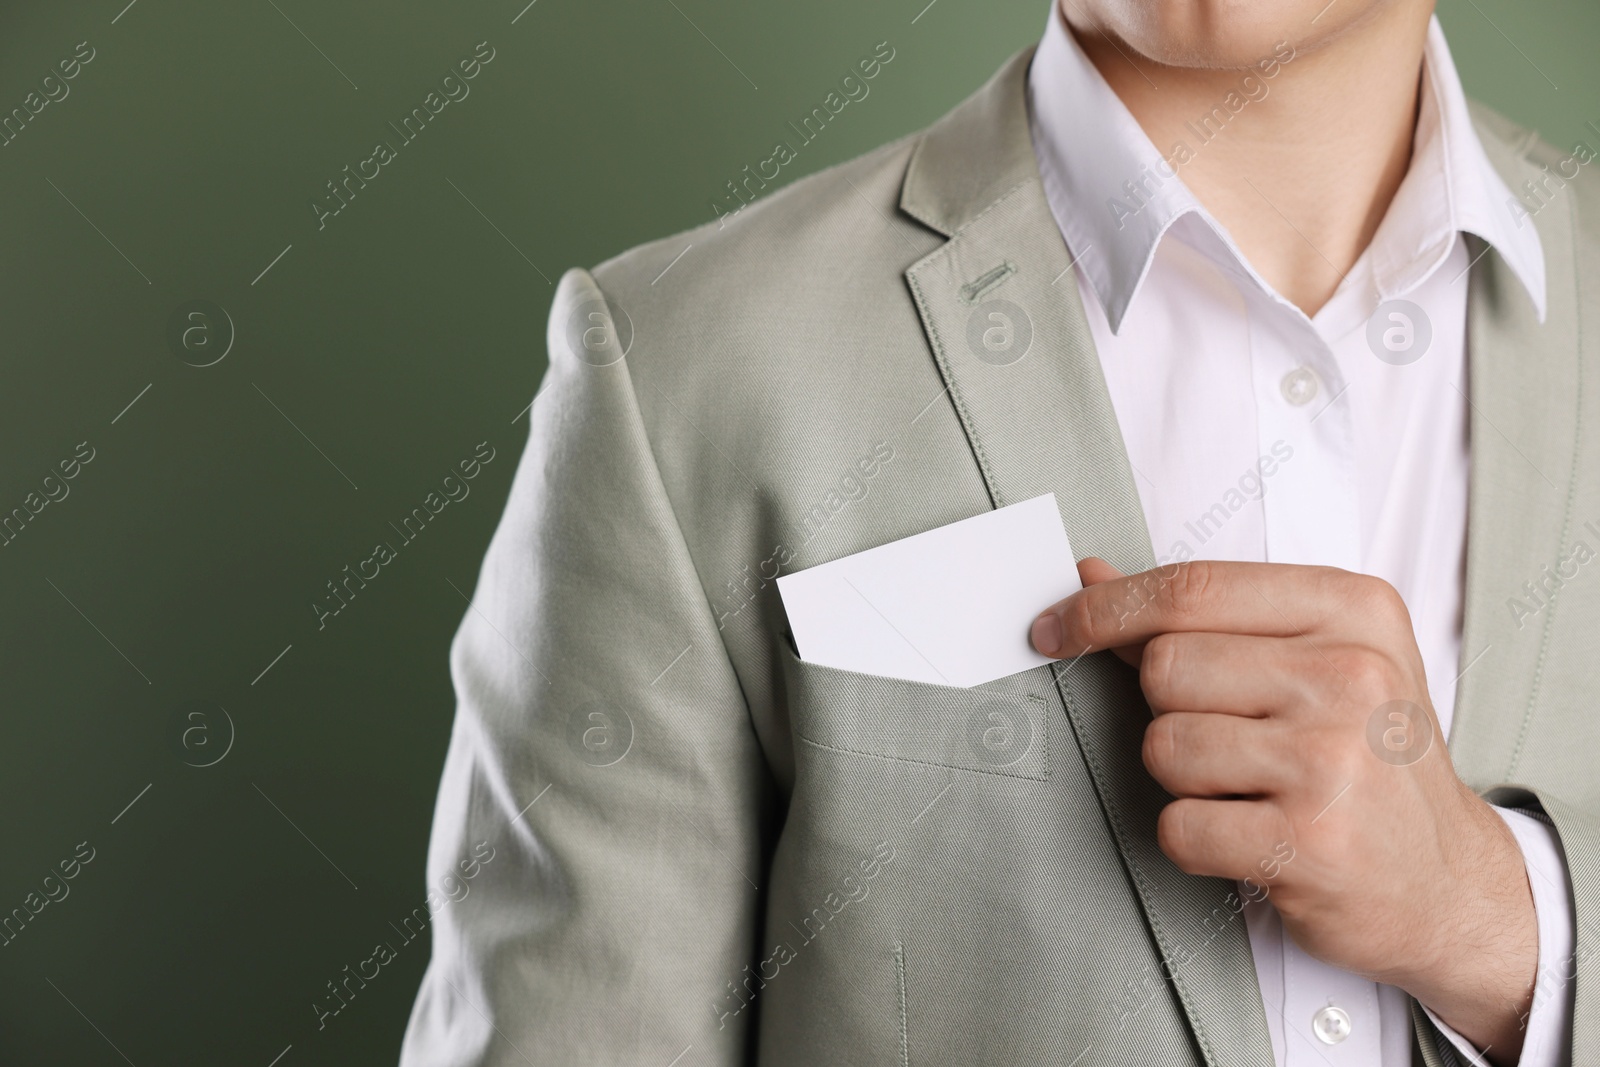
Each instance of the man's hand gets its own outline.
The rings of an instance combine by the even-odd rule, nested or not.
[[[1454,772],[1431,702],[1407,609],[1396,591],[1383,580],[1330,568],[1225,562],[1178,563],[1127,578],[1100,559],[1079,563],[1085,587],[1035,619],[1031,639],[1041,653],[1062,659],[1109,648],[1140,671],[1141,686],[1155,717],[1146,731],[1142,759],[1154,778],[1176,798],[1158,818],[1158,844],[1177,866],[1191,874],[1263,881],[1263,869],[1274,871],[1269,892],[1291,937],[1310,954],[1332,965],[1406,990],[1499,1063],[1517,1062],[1538,961],[1536,917],[1520,851],[1508,827]],[[1292,848],[1292,862],[1280,863],[1282,842]]]

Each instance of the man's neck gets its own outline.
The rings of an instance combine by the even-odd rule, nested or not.
[[[1230,234],[1248,261],[1278,292],[1311,316],[1323,306],[1369,243],[1405,175],[1411,157],[1429,12],[1415,4],[1391,3],[1335,38],[1310,49],[1291,39],[1296,55],[1269,79],[1252,70],[1181,68],[1155,63],[1090,27],[1072,24],[1072,32],[1091,61],[1128,108],[1158,150],[1168,156],[1180,141],[1192,153],[1186,163],[1175,159],[1181,179]],[[1248,102],[1202,145],[1196,133],[1200,118],[1245,97],[1240,80],[1249,72],[1268,92]]]

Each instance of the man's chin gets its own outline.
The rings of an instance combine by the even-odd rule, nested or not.
[[[1401,6],[1411,0],[1343,0],[1330,6],[1326,0],[1295,0],[1291,4],[1264,0],[1063,0],[1062,8],[1073,31],[1080,36],[1102,35],[1112,39],[1127,56],[1138,56],[1163,66],[1199,70],[1237,70],[1257,65],[1287,42],[1302,54],[1318,50],[1393,7]]]

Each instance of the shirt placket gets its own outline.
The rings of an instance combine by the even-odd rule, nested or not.
[[[1282,457],[1262,496],[1265,562],[1332,566],[1359,571],[1361,551],[1357,461],[1347,381],[1328,345],[1303,315],[1253,286],[1246,289],[1259,454]],[[1279,938],[1284,977],[1282,1015],[1286,1067],[1353,1067],[1382,1061],[1382,1031],[1375,984],[1313,959],[1284,935]],[[1271,607],[1298,628],[1291,604]]]
[[[1259,291],[1250,293],[1245,306],[1250,317],[1251,365],[1261,454],[1286,454],[1263,494],[1266,562],[1332,566],[1359,572],[1361,565],[1360,518],[1356,451],[1347,382],[1330,348],[1304,316]]]

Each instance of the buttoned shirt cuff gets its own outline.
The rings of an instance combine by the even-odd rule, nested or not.
[[[1570,1062],[1570,1038],[1572,1015],[1572,979],[1574,974],[1575,926],[1570,880],[1557,833],[1546,821],[1518,810],[1494,807],[1513,833],[1523,856],[1536,912],[1539,958],[1532,1007],[1525,1024],[1524,1044],[1517,1067],[1563,1067]],[[1466,1063],[1488,1067],[1483,1053],[1422,1005],[1434,1027],[1451,1042]]]

